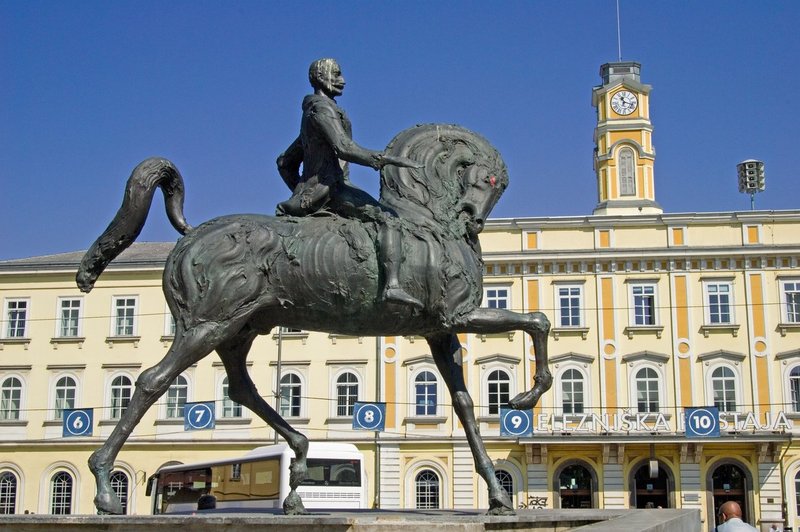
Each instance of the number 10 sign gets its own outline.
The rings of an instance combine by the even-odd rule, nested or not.
[[[500,423],[500,436],[513,437],[519,437],[532,436],[533,432],[532,411],[528,410],[518,410],[505,408],[501,408]]]

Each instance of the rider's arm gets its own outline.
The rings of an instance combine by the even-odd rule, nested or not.
[[[304,156],[302,144],[299,135],[295,140],[276,160],[279,173],[288,187],[293,192],[300,180],[299,170]]]
[[[314,123],[316,128],[325,138],[338,158],[345,161],[378,169],[384,165],[382,152],[374,151],[361,147],[348,136],[337,113],[332,109],[323,105],[318,105],[309,116]]]

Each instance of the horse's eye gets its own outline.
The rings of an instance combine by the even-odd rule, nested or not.
[[[489,182],[493,188],[494,187],[496,183],[496,178],[495,176],[491,176],[490,175]]]

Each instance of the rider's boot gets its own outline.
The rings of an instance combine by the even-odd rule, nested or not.
[[[398,230],[385,223],[378,234],[379,256],[385,279],[382,295],[383,301],[411,306],[418,309],[424,308],[422,302],[405,291],[400,285],[398,276],[402,258],[402,252],[400,235]]]

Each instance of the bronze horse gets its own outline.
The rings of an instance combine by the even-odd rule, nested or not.
[[[402,287],[425,304],[421,312],[381,300],[375,241],[377,230],[372,224],[335,216],[275,217],[256,215],[221,216],[192,229],[183,216],[183,180],[174,165],[165,159],[149,159],[140,164],[129,178],[123,203],[114,220],[85,254],[75,281],[87,293],[109,262],[133,242],[144,225],[156,187],[163,189],[170,223],[183,235],[167,259],[163,275],[163,291],[177,325],[174,340],[164,359],[140,375],[131,401],[107,441],[88,460],[96,481],[95,505],[100,513],[121,513],[121,506],[108,479],[118,452],[145,412],[183,371],[216,349],[228,375],[230,398],[252,410],[286,440],[297,456],[290,473],[290,492],[282,506],[288,515],[305,512],[296,490],[306,473],[307,438],[295,430],[260,396],[246,369],[246,357],[255,337],[279,326],[351,335],[418,335],[426,338],[436,365],[450,392],[454,409],[464,428],[479,473],[489,486],[490,513],[513,513],[512,502],[496,478],[494,468],[482,442],[463,375],[458,333],[497,333],[521,329],[532,336],[536,360],[534,387],[511,400],[514,408],[531,408],[553,382],[547,364],[547,336],[550,324],[543,314],[481,308],[483,265],[478,237],[487,217],[508,184],[507,170],[498,152],[482,137],[454,125],[423,125],[399,133],[385,151],[417,161],[419,168],[385,167],[381,173],[381,203],[394,210],[405,237],[400,280]]]

